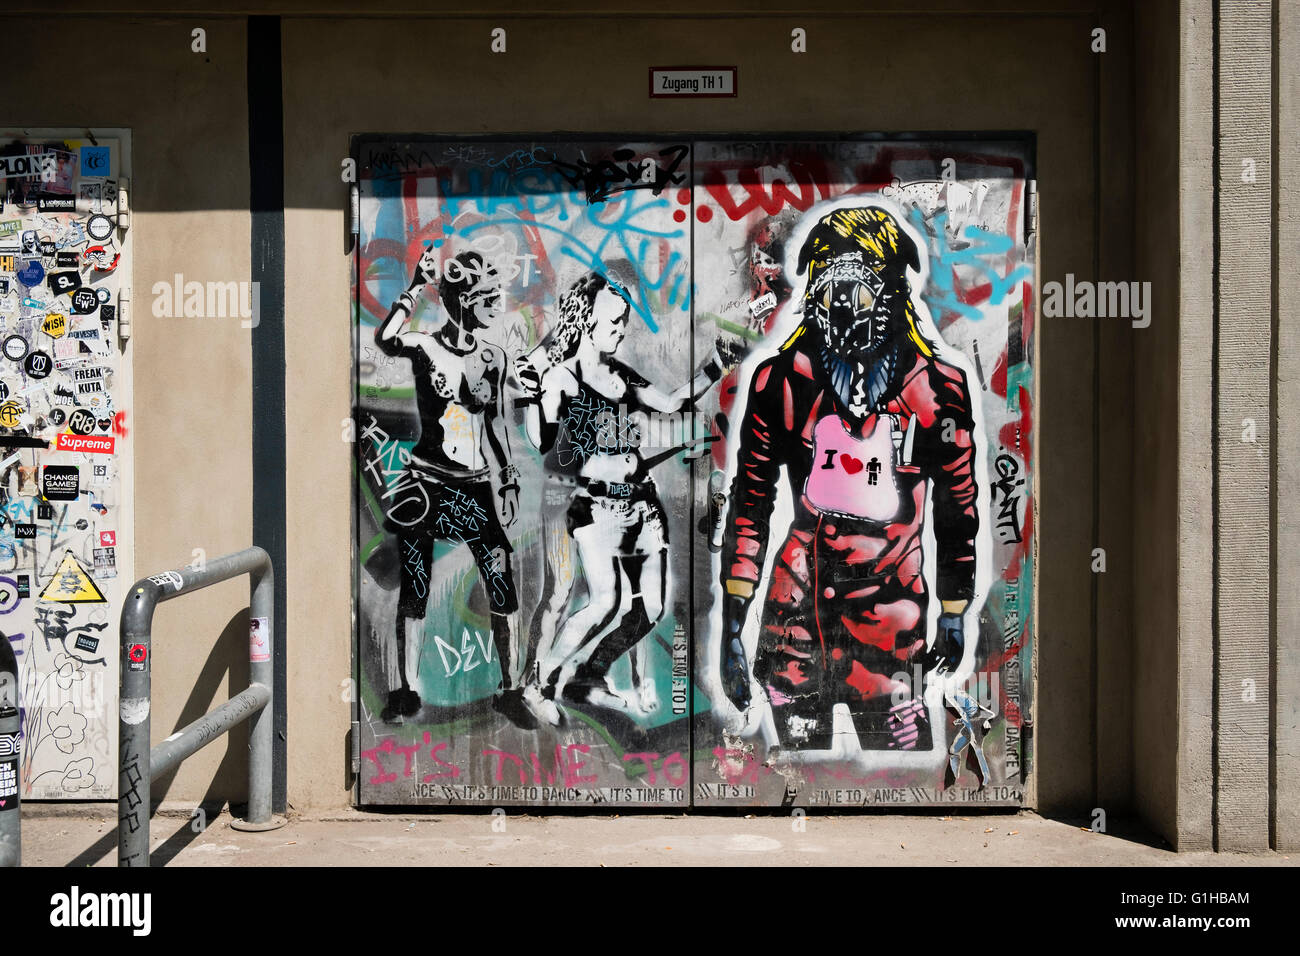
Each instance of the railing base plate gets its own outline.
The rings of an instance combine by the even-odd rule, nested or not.
[[[276,815],[272,817],[269,821],[258,823],[237,819],[232,819],[229,825],[233,829],[248,832],[260,832],[278,829],[286,825],[288,821],[285,817]]]

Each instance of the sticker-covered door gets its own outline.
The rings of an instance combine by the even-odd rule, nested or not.
[[[120,213],[128,159],[124,137],[88,138],[84,131],[75,135],[0,135],[0,626],[17,654],[22,707],[21,778],[24,799],[111,799],[116,793],[118,622],[122,582],[131,572],[124,550],[130,526],[123,483],[127,478],[127,373],[118,330],[123,288],[129,287],[125,215]]]

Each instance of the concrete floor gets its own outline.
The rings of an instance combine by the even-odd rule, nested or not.
[[[204,827],[188,807],[162,806],[152,821],[151,842],[154,866],[441,866],[818,865],[1145,866],[1295,865],[1290,856],[1274,853],[1255,855],[1172,852],[1161,839],[1127,824],[1114,825],[1107,834],[1084,829],[1084,822],[1049,819],[1032,812],[959,816],[919,815],[810,815],[801,822],[788,816],[680,815],[493,815],[487,811],[430,814],[347,812],[312,815],[291,813],[284,828],[253,834],[232,829],[230,812],[213,807]],[[117,843],[115,804],[56,805],[26,804],[23,808],[23,863],[27,866],[114,866]]]

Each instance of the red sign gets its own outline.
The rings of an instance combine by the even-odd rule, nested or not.
[[[57,438],[56,450],[74,452],[110,454],[114,452],[115,440],[114,436],[95,436],[60,433]]]
[[[99,533],[100,547],[116,547],[115,533],[114,531],[103,531]]]
[[[148,653],[146,646],[142,644],[132,644],[128,651],[128,657],[130,661],[138,663],[145,661]]]

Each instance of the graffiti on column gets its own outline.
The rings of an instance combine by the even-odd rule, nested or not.
[[[114,707],[117,683],[116,611],[119,606],[118,552],[120,471],[129,411],[120,404],[121,355],[117,323],[125,234],[118,221],[120,149],[116,141],[0,139],[0,628],[15,648],[21,695],[21,774],[23,799],[103,799],[115,796],[117,717]]]

